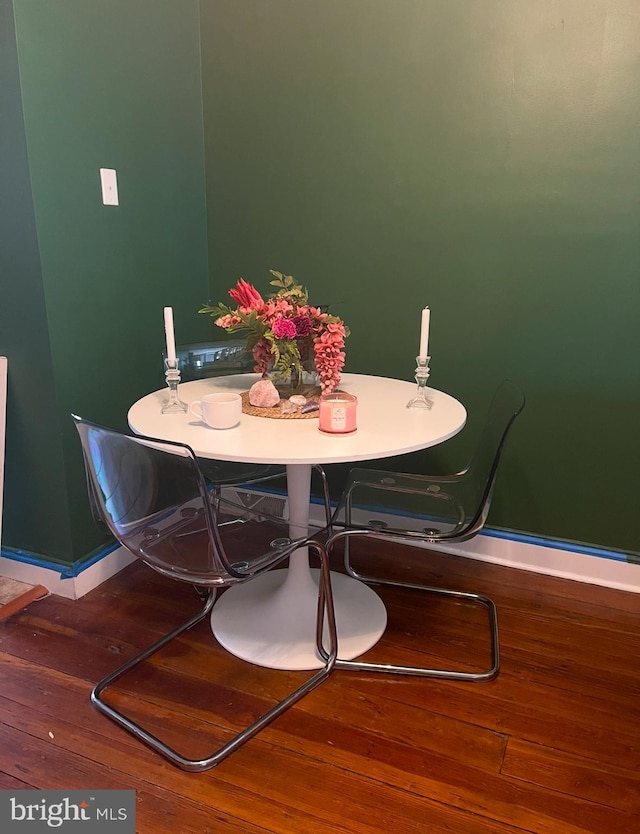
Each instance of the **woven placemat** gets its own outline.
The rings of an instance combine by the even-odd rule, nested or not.
[[[282,413],[279,404],[269,408],[252,406],[249,401],[249,390],[241,393],[243,413],[253,416],[263,417],[275,419],[310,419],[317,418],[319,414],[318,410],[302,413],[299,408],[297,412],[289,413]],[[319,402],[320,392],[319,388],[312,391],[305,390],[302,395],[309,401]]]

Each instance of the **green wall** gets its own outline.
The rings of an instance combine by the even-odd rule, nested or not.
[[[3,26],[2,102],[10,116],[11,132],[1,158],[15,201],[0,213],[3,237],[11,241],[11,252],[3,253],[0,352],[9,355],[8,429],[3,546],[24,550],[67,564],[83,558],[104,541],[89,515],[79,442],[69,416],[71,412],[124,428],[130,402],[162,384],[163,305],[173,305],[177,338],[186,342],[204,337],[208,327],[195,312],[208,294],[198,3],[194,0],[110,0],[104,3],[81,0],[14,0],[15,28]],[[118,170],[119,207],[102,206],[99,175],[101,166]],[[10,22],[11,3],[1,0],[3,23]]]
[[[521,383],[529,402],[512,438],[490,517],[492,526],[624,551],[639,551],[640,375],[640,234],[640,4],[626,0],[395,0],[202,0],[203,84],[212,298],[220,298],[240,275],[265,290],[270,267],[291,273],[309,287],[313,301],[332,304],[351,327],[346,370],[412,378],[422,305],[431,306],[431,383],[461,398],[470,412],[467,431],[429,455],[401,461],[405,469],[463,463],[497,382],[507,374]]]
[[[240,275],[266,289],[270,267],[292,273],[309,287],[314,302],[331,305],[351,325],[347,370],[412,378],[422,305],[431,306],[432,384],[459,396],[470,412],[465,432],[433,451],[388,462],[410,470],[453,467],[467,457],[495,384],[507,374],[522,382],[529,403],[513,435],[490,519],[492,526],[626,552],[639,551],[640,330],[636,322],[640,296],[640,147],[640,6],[633,0],[169,0],[0,0],[0,168],[4,185],[0,210],[0,352],[9,356],[8,432],[2,545],[70,565],[104,544],[88,513],[80,451],[69,412],[124,427],[129,403],[162,383],[163,305],[174,306],[178,341],[206,339],[213,325],[194,312],[205,298],[220,299]],[[121,206],[101,205],[98,168],[118,170]]]
[[[58,541],[61,552],[69,551],[71,541],[62,452],[59,444],[51,440],[57,433],[57,417],[55,413],[55,389],[34,212],[30,184],[20,89],[12,4],[6,0],[0,0],[0,178],[2,185],[0,204],[0,353],[9,356],[9,383],[5,472],[3,543],[14,541],[21,549],[39,552],[46,541]],[[48,414],[54,417],[53,432],[43,431],[43,417]]]

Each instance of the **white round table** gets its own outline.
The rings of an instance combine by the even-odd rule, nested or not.
[[[161,414],[169,389],[154,392],[137,401],[129,410],[128,421],[134,433],[188,444],[198,457],[240,462],[286,465],[291,538],[306,535],[309,522],[309,503],[312,465],[379,459],[415,451],[441,443],[458,433],[466,423],[466,410],[456,399],[436,389],[428,389],[433,402],[432,410],[408,409],[405,404],[416,394],[416,384],[389,378],[343,373],[340,388],[358,397],[356,432],[344,435],[320,433],[317,419],[271,419],[243,414],[239,426],[225,430],[213,430],[190,414]],[[290,558],[288,568],[269,571],[256,579],[228,588],[215,605],[211,619],[213,632],[221,644],[234,655],[259,665],[282,669],[313,669],[322,666],[314,643],[318,588],[318,571],[310,569],[307,548],[296,551]],[[356,658],[377,643],[386,626],[386,610],[378,595],[366,585],[342,574],[331,572],[341,659]],[[179,385],[179,398],[188,403],[214,391],[246,391],[259,377],[253,373],[194,381]]]

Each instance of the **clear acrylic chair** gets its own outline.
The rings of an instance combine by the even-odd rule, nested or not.
[[[167,577],[193,585],[203,604],[197,613],[100,681],[90,695],[95,707],[180,768],[195,772],[213,768],[328,677],[336,663],[337,641],[328,560],[323,544],[310,537],[291,541],[287,521],[232,502],[205,480],[193,451],[186,445],[124,434],[72,415],[82,444],[90,503],[94,517],[104,522],[117,541],[153,569]],[[305,544],[319,555],[321,565],[318,600],[316,640],[323,667],[228,742],[205,758],[188,759],[103,698],[106,689],[128,672],[211,614],[218,589],[237,583],[246,582],[285,560],[294,550]],[[324,623],[328,650],[321,646]]]
[[[510,429],[525,405],[524,395],[516,385],[506,379],[497,389],[471,461],[458,473],[440,476],[418,475],[359,468],[352,469],[333,520],[333,533],[326,546],[330,555],[339,543],[343,544],[346,571],[353,577],[365,582],[411,589],[485,607],[488,617],[491,662],[488,668],[477,671],[467,671],[337,659],[335,668],[411,675],[469,681],[488,681],[499,673],[499,642],[496,606],[486,595],[405,582],[358,572],[353,567],[349,544],[355,538],[369,538],[397,543],[434,545],[466,541],[477,535],[484,526],[490,507],[498,468]]]

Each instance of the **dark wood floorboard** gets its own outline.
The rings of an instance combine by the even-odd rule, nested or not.
[[[502,671],[495,681],[479,684],[338,672],[222,764],[205,774],[185,774],[91,708],[89,693],[95,682],[198,608],[192,589],[167,580],[137,562],[77,602],[49,595],[0,623],[0,790],[135,788],[137,797],[137,830],[143,834],[214,832],[218,834],[374,834],[378,832],[452,834],[632,834],[640,828],[640,596],[424,551],[397,549],[386,553],[396,575],[440,586],[488,593],[499,607]],[[260,669],[230,656],[217,645],[207,625],[202,623],[133,673],[113,690],[112,700],[189,755],[205,755],[302,681],[307,674]],[[367,657],[403,663],[443,663],[470,670],[487,661],[486,623],[481,609],[399,589],[379,588],[389,611],[389,631]],[[383,556],[374,548],[366,553],[371,565]]]

